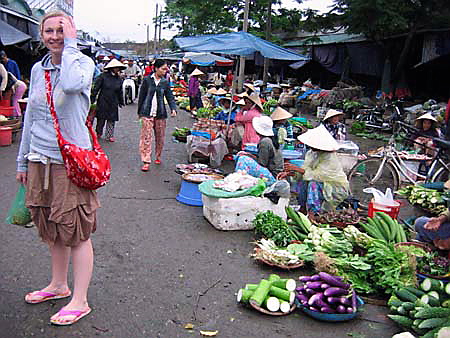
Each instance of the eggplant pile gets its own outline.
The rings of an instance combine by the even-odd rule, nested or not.
[[[320,272],[319,274],[311,276],[301,276],[299,279],[302,285],[296,288],[296,298],[299,303],[311,310],[324,313],[343,314],[351,314],[356,312],[357,308],[357,303],[356,294],[349,284],[345,283],[342,277],[334,276],[324,272]]]

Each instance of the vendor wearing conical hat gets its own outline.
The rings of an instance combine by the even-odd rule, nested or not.
[[[329,109],[326,114],[322,122],[325,127],[334,138],[339,141],[343,141],[347,139],[347,133],[346,129],[345,124],[339,120],[344,116],[343,112],[333,109]]]
[[[324,210],[328,211],[333,210],[344,200],[349,196],[349,186],[347,177],[337,156],[336,151],[339,147],[338,143],[322,124],[317,127],[309,130],[302,135],[298,136],[298,140],[310,148],[306,154],[304,163],[301,169],[292,165],[285,165],[285,171],[277,178],[282,179],[294,171],[303,174],[297,186],[299,204],[302,206],[303,210],[314,214]]]
[[[232,108],[231,104],[231,100],[232,102],[231,96],[224,96],[219,98],[219,105],[222,109],[214,118],[214,120],[221,120],[228,123],[229,120],[230,124],[234,124],[236,115],[236,111],[237,107],[235,104]]]
[[[287,111],[279,106],[271,113],[271,118],[274,122],[274,128],[273,126],[274,133],[277,138],[280,145],[284,146],[286,139],[294,139],[292,125],[287,120],[292,117],[292,114]]]
[[[188,91],[189,100],[190,104],[190,108],[192,112],[196,111],[199,108],[203,107],[202,99],[201,98],[200,83],[198,77],[202,75],[204,75],[204,73],[197,68],[190,74],[190,75]]]
[[[436,153],[435,146],[433,140],[436,136],[437,138],[441,137],[441,132],[438,126],[438,122],[434,116],[430,113],[426,113],[416,119],[415,124],[417,131],[412,135],[410,139],[412,142],[415,150],[420,153],[424,153],[433,157]]]
[[[250,95],[243,98],[245,105],[241,109],[236,115],[236,122],[244,126],[244,132],[242,142],[242,149],[244,149],[246,144],[257,144],[260,138],[254,129],[252,123],[253,118],[260,116],[263,110],[263,106],[259,97],[256,93]]]

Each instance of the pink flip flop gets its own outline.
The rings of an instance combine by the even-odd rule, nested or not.
[[[30,304],[36,304],[55,299],[60,299],[68,297],[71,295],[71,291],[67,290],[66,292],[58,294],[42,291],[35,291],[28,293],[25,297],[25,301]],[[26,300],[27,296],[35,297],[35,299],[30,300]]]
[[[89,314],[91,312],[91,308],[89,307],[84,311],[76,310],[68,311],[70,310],[65,310],[64,307],[61,310],[56,313],[57,317],[55,318],[59,318],[67,316],[74,316],[74,318],[70,320],[66,321],[60,322],[57,320],[51,318],[50,321],[52,324],[61,326],[70,325],[74,324],[82,318]]]

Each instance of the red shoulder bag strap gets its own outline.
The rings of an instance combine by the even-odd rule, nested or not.
[[[46,93],[47,103],[49,107],[52,116],[54,127],[56,131],[58,143],[59,147],[61,148],[68,143],[61,134],[60,127],[53,100],[51,79],[51,75],[49,70],[45,70],[45,77]],[[88,118],[85,123],[90,133],[92,140],[92,144],[94,149],[102,149],[98,141],[97,134],[93,128],[91,123]]]

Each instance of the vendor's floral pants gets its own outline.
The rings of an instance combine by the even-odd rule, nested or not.
[[[156,159],[160,160],[164,144],[165,133],[166,125],[166,119],[152,118],[142,117],[141,120],[142,124],[140,138],[140,153],[142,162],[151,163],[152,144],[153,134],[155,134],[155,147]]]
[[[235,167],[235,171],[241,170],[245,171],[250,175],[257,178],[263,178],[267,179],[266,185],[269,186],[275,183],[276,179],[268,169],[260,165],[257,161],[252,158],[248,156],[239,156],[236,161]]]
[[[297,186],[298,196],[298,201],[300,206],[306,207],[306,210],[311,211],[315,213],[322,211],[321,210],[322,203],[324,199],[323,194],[323,183],[315,181],[303,181],[299,181]]]

